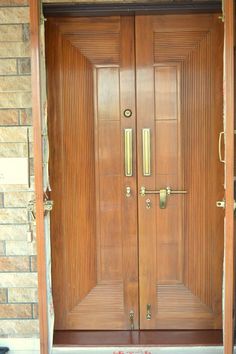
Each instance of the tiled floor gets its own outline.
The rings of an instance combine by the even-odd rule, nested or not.
[[[94,353],[103,354],[223,354],[223,347],[198,347],[194,348],[189,347],[181,348],[172,348],[168,347],[158,348],[129,348],[116,347],[104,348],[73,348],[54,348],[52,354],[69,354],[67,353],[76,354],[96,354]],[[9,351],[9,354],[41,354],[37,351],[14,351]],[[236,349],[235,352],[236,354]]]
[[[200,347],[198,348],[192,348],[188,347],[182,348],[173,348],[168,347],[162,348],[149,348],[151,347],[143,348],[119,348],[99,348],[75,349],[77,348],[71,349],[59,349],[55,349],[52,354],[64,354],[68,353],[79,354],[93,354],[97,353],[102,354],[144,354],[186,354],[223,354],[223,347],[207,348]]]

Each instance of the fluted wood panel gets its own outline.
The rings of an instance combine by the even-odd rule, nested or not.
[[[68,298],[68,304],[69,308],[73,308],[90,290],[96,283],[96,273],[95,269],[96,255],[96,248],[95,229],[96,225],[95,214],[93,204],[93,194],[95,193],[94,142],[93,129],[94,131],[93,112],[93,103],[91,94],[93,89],[93,76],[92,67],[88,60],[74,49],[70,43],[62,38],[62,49],[63,56],[61,60],[61,84],[63,88],[63,94],[61,97],[63,124],[63,158],[66,158],[63,162],[64,171],[63,172],[64,213],[63,224],[64,231],[71,242],[66,245],[68,254],[73,261],[65,264],[68,284],[70,291]],[[74,277],[79,280],[77,286],[74,285]],[[77,84],[72,93],[70,92],[75,83]],[[80,173],[83,171],[90,171],[90,173]],[[89,255],[84,251],[90,249]],[[76,94],[79,90],[80,95]],[[86,222],[90,219],[90,223]]]
[[[137,257],[136,206],[133,191],[128,212],[124,215],[122,210],[126,208],[125,187],[126,183],[123,172],[124,153],[123,148],[123,130],[122,111],[126,108],[122,90],[132,87],[127,104],[130,109],[134,107],[134,94],[133,41],[132,18],[108,17],[110,18],[49,19],[47,25],[48,65],[48,83],[53,99],[49,96],[50,114],[50,132],[51,150],[50,173],[52,177],[52,198],[56,204],[52,217],[53,278],[53,291],[55,299],[56,329],[126,329],[130,327],[129,311],[134,309],[137,315],[138,297],[137,274]],[[121,52],[122,41],[128,38],[127,51]],[[130,186],[135,186],[135,163],[134,174],[128,182]],[[133,116],[128,125],[135,127],[135,122]],[[128,218],[134,219],[133,225],[129,224]],[[138,323],[138,315],[135,319],[136,328]],[[53,50],[55,43],[57,56]],[[58,296],[62,290],[64,296]]]
[[[114,319],[114,314],[115,312],[116,330],[123,329],[124,323],[124,298],[123,296],[124,290],[122,281],[118,282],[111,281],[109,282],[99,282],[97,286],[92,289],[88,296],[83,299],[78,305],[74,307],[70,314],[72,325],[75,329],[78,325],[78,316],[83,318],[83,328],[97,328],[97,322],[100,323],[100,330],[110,328]]]
[[[161,32],[155,32],[154,37],[154,59],[156,63],[160,62],[160,63],[164,62],[185,61],[191,51],[194,51],[205,36],[209,32],[205,31],[179,31],[177,32],[169,32],[165,33]]]
[[[119,64],[120,58],[120,51],[119,53],[120,45],[120,38],[119,33],[110,33],[108,37],[106,33],[95,33],[97,32],[92,33],[86,32],[88,33],[81,33],[74,35],[69,35],[65,36],[72,42],[75,47],[79,48],[80,52],[88,58],[92,63],[96,65],[107,64],[107,58],[110,57],[109,64]]]
[[[194,295],[198,296],[202,302],[208,304],[212,309],[212,284],[211,280],[214,270],[214,260],[215,254],[213,246],[214,242],[213,238],[218,236],[211,231],[214,224],[212,218],[210,210],[215,206],[212,202],[211,198],[213,190],[214,171],[212,163],[211,147],[215,142],[208,138],[208,134],[212,131],[213,122],[212,109],[210,104],[213,91],[211,66],[212,67],[211,33],[209,32],[200,43],[196,51],[192,52],[183,65],[183,89],[189,101],[188,102],[186,97],[183,103],[184,121],[182,129],[185,137],[184,156],[184,163],[187,168],[184,169],[185,186],[189,191],[185,206],[185,229],[186,235],[185,240],[186,254],[185,254],[187,266],[185,270],[185,277],[186,285],[190,288]],[[196,150],[196,143],[198,147]]]
[[[95,175],[93,108],[92,94],[93,90],[93,73],[91,63],[73,47],[70,42],[59,36],[55,38],[60,42],[60,63],[56,63],[56,67],[52,64],[55,59],[48,57],[48,69],[57,68],[56,75],[52,76],[50,71],[48,83],[53,91],[58,87],[54,101],[50,101],[50,107],[55,120],[51,119],[49,123],[49,133],[56,137],[50,140],[52,153],[51,157],[50,170],[52,178],[52,198],[55,202],[55,212],[52,216],[52,242],[53,274],[53,284],[56,302],[56,306],[64,306],[60,301],[65,301],[64,307],[71,309],[88,294],[91,289],[96,283],[96,271],[95,264],[96,260],[95,217],[95,212],[93,204],[93,195],[95,191]],[[69,290],[65,299],[59,296],[62,284],[61,269],[63,269],[64,280]],[[63,319],[56,317],[56,327],[61,328],[61,322],[68,322],[67,314],[63,313]],[[52,38],[48,38],[50,46],[50,40],[55,40],[52,28]],[[80,171],[91,171],[87,175]],[[62,217],[57,218],[59,209]],[[58,109],[57,115],[54,116],[57,105]],[[85,249],[91,249],[87,255]],[[68,258],[74,261],[68,263]],[[54,168],[59,165],[59,169]],[[80,95],[76,94],[79,90]],[[87,101],[90,96],[90,102]]]

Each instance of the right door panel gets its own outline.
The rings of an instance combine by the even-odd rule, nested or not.
[[[137,105],[138,187],[144,191],[139,197],[139,260],[140,294],[140,329],[204,329],[221,328],[221,302],[223,258],[223,212],[216,207],[216,201],[221,198],[223,191],[223,169],[218,158],[218,139],[222,126],[222,75],[223,53],[222,44],[223,26],[217,15],[170,15],[166,16],[136,16]],[[150,191],[160,191],[160,194],[146,194]],[[150,140],[145,137],[145,131],[150,133]],[[172,194],[173,190],[181,193]]]

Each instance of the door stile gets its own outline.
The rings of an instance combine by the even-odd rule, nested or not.
[[[220,189],[221,167],[216,155],[212,159],[212,154],[218,145],[218,132],[222,109],[221,101],[217,102],[222,82],[218,76],[213,80],[216,70],[212,67],[213,47],[218,44],[217,35],[221,38],[221,24],[216,16],[208,15],[191,15],[141,16],[136,18],[137,107],[138,189],[142,189],[138,205],[139,216],[140,316],[140,329],[220,328],[220,324],[217,304],[221,302],[221,272],[216,272],[222,264],[222,245],[223,219],[219,217],[220,211],[215,212],[215,202]],[[143,152],[143,129],[149,129],[151,136],[151,158],[151,174],[145,173],[143,163],[148,158]],[[220,45],[215,66],[221,72],[222,64],[221,47]],[[217,284],[213,295],[211,285],[213,281]],[[148,314],[147,305],[151,308]],[[214,174],[216,168],[219,174]]]
[[[138,286],[138,238],[137,215],[137,182],[136,159],[136,117],[135,94],[135,64],[134,31],[134,17],[125,16],[121,18],[121,47],[120,70],[120,103],[121,125],[121,148],[122,152],[121,169],[123,176],[122,205],[121,218],[123,233],[122,231],[123,253],[123,268],[124,290],[124,302],[126,317],[126,328],[139,329]],[[131,163],[132,167],[132,176],[125,176],[125,158],[124,137],[125,129],[132,129],[132,159]],[[132,323],[132,310],[134,318]]]
[[[224,275],[225,279],[224,284],[224,353],[229,354],[233,353],[234,339],[233,330],[234,332],[234,317],[233,313],[234,307],[234,279],[235,275],[234,266],[234,243],[235,245],[234,236],[234,179],[234,15],[234,0],[225,0],[224,7],[225,32],[224,65],[224,84],[225,106],[224,110],[225,118],[225,197],[226,201],[225,212],[225,262]]]
[[[136,80],[137,110],[137,143],[138,175],[138,194],[142,186],[148,189],[155,189],[155,165],[154,154],[155,150],[154,131],[154,91],[153,68],[153,45],[152,40],[146,40],[152,32],[152,16],[137,16],[136,19]],[[155,196],[142,196],[139,194],[138,208],[139,216],[139,269],[140,303],[140,329],[150,329],[155,328],[156,300],[155,278],[156,272],[156,242],[155,238],[156,232],[156,211],[157,205]],[[143,165],[143,146],[142,129],[150,129],[150,169],[151,167],[150,176],[144,176]],[[150,201],[152,207],[148,208],[148,200]],[[146,237],[150,238],[147,241]]]

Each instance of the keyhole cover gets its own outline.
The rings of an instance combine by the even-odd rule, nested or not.
[[[130,118],[132,115],[132,111],[129,109],[125,109],[123,113],[126,118]]]

